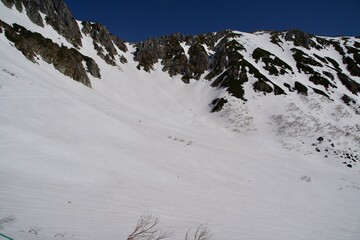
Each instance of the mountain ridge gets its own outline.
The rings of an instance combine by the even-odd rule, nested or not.
[[[15,239],[76,239],[82,240],[111,239],[126,239],[136,223],[136,219],[146,211],[159,216],[165,228],[175,233],[173,239],[182,239],[187,230],[206,223],[216,239],[236,240],[242,237],[251,240],[267,239],[292,240],[313,239],[354,240],[360,238],[359,181],[360,140],[359,75],[359,39],[354,37],[320,37],[298,31],[245,33],[237,31],[227,31],[189,36],[178,34],[149,39],[139,43],[128,43],[114,36],[101,24],[74,20],[79,32],[78,38],[72,37],[69,29],[54,26],[65,26],[65,20],[55,13],[67,12],[60,1],[44,0],[45,6],[40,6],[42,1],[0,0],[0,132],[0,214],[12,214],[18,220],[4,229],[4,234]],[[27,8],[42,19],[43,27],[30,20]],[[30,227],[39,227],[38,235],[31,234]],[[48,18],[46,11],[56,12]]]
[[[48,24],[57,32],[63,35],[68,43],[62,42],[61,46],[52,39],[47,38],[36,32],[32,32],[17,24],[12,26],[4,22],[0,22],[5,35],[29,60],[36,62],[34,56],[38,55],[64,74],[90,87],[91,83],[88,73],[97,79],[101,79],[101,70],[93,56],[86,53],[90,51],[95,51],[98,57],[107,64],[119,68],[128,63],[129,57],[137,64],[136,68],[140,71],[150,72],[162,71],[167,73],[170,77],[179,76],[184,83],[203,79],[210,82],[212,87],[219,89],[219,95],[209,102],[211,112],[221,112],[223,107],[227,105],[231,96],[246,102],[248,93],[243,89],[246,83],[251,82],[251,89],[246,90],[256,93],[279,95],[289,95],[295,93],[306,96],[311,92],[335,102],[340,102],[356,115],[360,113],[360,102],[358,94],[360,93],[360,42],[354,37],[345,37],[331,38],[321,37],[295,30],[283,31],[260,31],[253,33],[246,33],[228,30],[224,31],[197,35],[183,35],[179,33],[155,38],[150,38],[138,43],[126,43],[113,35],[101,24],[95,23],[75,21],[64,3],[48,0],[43,7],[35,2],[30,1],[22,8],[23,1],[15,1],[1,0],[7,8],[16,7],[16,11],[23,10],[32,14],[27,14],[31,21],[40,27],[44,27],[43,23]],[[85,50],[82,43],[87,36],[92,40],[92,49]],[[69,37],[75,24],[65,24],[74,21],[81,34],[77,36]],[[49,16],[41,15],[51,12],[66,13],[64,18],[61,14],[51,15],[49,22]],[[61,26],[68,26],[59,31],[60,27],[54,27],[56,22]],[[161,68],[156,70],[155,65],[160,62]],[[221,89],[225,89],[229,96],[225,96]],[[81,61],[86,61],[85,67],[81,65]],[[40,21],[37,16],[41,16],[45,21]],[[29,38],[35,39],[30,42]]]

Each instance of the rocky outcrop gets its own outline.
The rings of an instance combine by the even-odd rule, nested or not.
[[[70,49],[64,46],[59,46],[51,40],[43,37],[41,34],[32,32],[19,25],[15,24],[12,26],[0,21],[1,26],[5,31],[5,35],[9,41],[13,42],[15,47],[22,52],[25,57],[31,61],[36,62],[36,61],[40,55],[45,62],[53,65],[58,71],[91,88],[91,83],[87,73],[87,71],[93,76],[97,78],[101,78],[100,70],[95,61],[91,58],[83,55],[74,48]],[[84,68],[83,63],[84,61],[87,69]]]
[[[217,98],[213,100],[211,104],[212,105],[212,109],[211,112],[217,112],[221,111],[223,107],[228,101],[224,98]]]
[[[192,73],[192,77],[196,79],[199,79],[202,74],[209,68],[210,64],[210,59],[207,53],[207,52],[202,44],[198,42],[194,43],[189,49],[188,53],[190,57],[189,58],[189,66]]]
[[[134,56],[134,60],[138,62],[137,68],[140,70],[143,70],[148,72],[154,69],[154,65],[158,60],[164,56],[164,50],[160,40],[158,39],[149,39],[142,42],[135,44],[136,52],[135,50]]]
[[[275,95],[285,94],[284,90],[275,84],[260,72],[256,67],[246,60],[241,52],[245,52],[246,51],[245,47],[233,38],[237,36],[233,32],[228,34],[218,43],[214,49],[215,51],[209,73],[205,78],[210,80],[215,79],[211,86],[215,86],[225,88],[234,96],[245,100],[244,95],[243,84],[248,81],[248,76],[250,75],[258,79],[258,82],[254,84],[254,89],[259,91],[268,92],[266,93],[274,92]]]
[[[256,62],[262,61],[265,65],[264,69],[268,71],[270,75],[274,75],[276,76],[283,75],[287,73],[292,73],[293,75],[293,71],[292,69],[289,65],[279,58],[273,54],[265,50],[260,48],[257,48],[253,51],[252,56]]]
[[[253,84],[254,90],[259,91],[266,93],[271,93],[273,90],[271,86],[264,81],[263,80],[259,80],[257,81]]]
[[[331,41],[329,41],[323,38],[318,37],[308,33],[306,33],[296,29],[292,29],[294,30],[282,31],[275,31],[271,32],[271,42],[280,46],[281,45],[279,44],[284,42],[282,41],[293,42],[294,46],[301,47],[308,49],[314,48],[319,50],[323,49],[331,44]]]
[[[120,61],[124,63],[127,62],[126,58],[118,53],[114,45],[115,44],[121,51],[126,52],[127,48],[124,42],[120,39],[113,35],[109,33],[105,26],[98,23],[82,22],[82,32],[85,34],[90,36],[93,40],[93,44],[94,48],[99,56],[107,63],[114,66],[116,65],[116,61],[115,57],[119,57]]]
[[[345,85],[348,90],[355,95],[358,95],[356,94],[360,93],[360,84],[352,79],[350,78],[346,75],[344,73],[338,72],[337,77],[338,75],[338,77],[344,86]]]
[[[297,80],[294,85],[294,89],[300,94],[304,95],[308,95],[308,88],[299,82]]]
[[[321,95],[333,98],[333,94],[341,83],[349,90],[348,95],[358,95],[360,91],[360,84],[358,79],[360,75],[360,42],[349,37],[333,38],[320,37],[297,30],[292,30],[279,32],[263,31],[251,35],[229,30],[221,32],[187,36],[180,34],[174,34],[146,40],[132,45],[135,50],[132,54],[139,70],[150,72],[155,70],[155,63],[171,76],[180,76],[183,82],[188,83],[193,79],[198,80],[202,78],[211,81],[211,86],[226,89],[230,95],[245,100],[244,84],[250,81],[254,90],[267,94],[281,95],[294,92],[307,95],[310,90]],[[124,53],[128,51],[126,43],[111,33],[101,23],[81,22],[81,30],[62,0],[0,0],[8,7],[14,7],[20,10],[25,10],[31,21],[41,26],[50,25],[76,47],[80,47],[82,34],[86,35],[92,39],[94,48],[99,56],[108,64],[116,66],[118,62],[127,63]],[[44,38],[39,34],[23,30],[18,26],[5,26],[0,33],[5,29],[6,35],[25,56],[32,61],[36,61],[36,55],[40,56],[46,61],[54,65],[58,70],[90,87],[87,72],[96,77],[100,78],[100,71],[94,60],[83,55],[75,49],[69,49],[57,45],[50,40]],[[251,42],[259,36],[267,33],[276,50],[268,49],[261,43],[265,38],[255,44]],[[44,20],[40,13],[46,14]],[[65,57],[68,61],[62,61]]]
[[[184,48],[180,45],[181,41],[179,40],[185,36],[179,35],[174,35],[167,38],[161,43],[159,47],[163,47],[163,51],[160,51],[163,55],[159,57],[163,60],[161,62],[163,66],[163,71],[168,72],[170,76],[173,76],[179,74],[184,76],[188,76],[191,74],[190,72],[188,60],[187,55],[186,57]]]
[[[142,69],[146,71],[150,71],[154,69],[154,64],[160,61],[163,66],[162,70],[168,72],[170,76],[178,75],[182,75],[182,80],[187,83],[191,79],[197,79],[208,70],[211,64],[211,57],[208,53],[206,48],[213,50],[216,42],[220,37],[224,35],[223,33],[211,33],[209,34],[205,34],[192,36],[188,36],[177,34],[156,38],[152,38],[142,42],[135,44],[136,50],[134,56],[134,60],[138,62],[138,69]],[[185,52],[184,46],[188,46],[188,51]]]
[[[22,11],[24,7],[28,16],[31,21],[40,26],[44,27],[44,23],[43,19],[40,14],[41,13],[46,15],[45,22],[50,25],[61,35],[70,43],[75,47],[82,46],[81,37],[80,31],[76,21],[69,10],[65,4],[62,0],[44,0],[40,1],[18,0],[1,0],[7,7],[11,8],[15,5],[16,8],[20,11]]]
[[[230,40],[224,37],[218,44],[215,48],[215,52],[212,63],[209,68],[211,69],[205,78],[209,80],[215,78],[214,83],[213,81],[212,86],[216,87],[227,88],[230,93],[234,96],[241,99],[245,100],[244,95],[243,83],[248,82],[247,70],[245,66],[247,62],[239,51],[246,49],[238,42],[234,40]]]

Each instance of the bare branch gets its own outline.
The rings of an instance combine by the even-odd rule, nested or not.
[[[199,225],[194,234],[193,239],[194,240],[210,240],[212,238],[213,234],[208,230],[206,225]],[[185,240],[190,240],[189,238],[189,234],[190,230],[188,230],[185,237]]]
[[[11,215],[5,217],[1,219],[0,220],[0,230],[3,230],[4,229],[4,225],[7,224],[8,224],[16,220],[16,218]]]
[[[36,225],[34,225],[30,227],[28,231],[28,233],[29,233],[33,234],[38,235],[38,232],[42,229]]]
[[[133,232],[128,236],[127,240],[135,240],[139,239],[146,240],[160,240],[168,238],[173,234],[167,232],[163,232],[159,229],[157,229],[157,225],[159,224],[159,218],[153,216],[149,214],[145,214],[140,217]]]
[[[61,236],[59,237],[63,238],[67,235],[66,231],[65,233],[58,233],[55,235],[53,236],[56,237]]]

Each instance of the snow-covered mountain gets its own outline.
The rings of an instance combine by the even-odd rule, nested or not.
[[[139,216],[147,212],[159,217],[163,231],[173,232],[172,239],[183,239],[187,230],[205,223],[215,239],[360,239],[360,167],[360,39],[355,37],[320,37],[294,30],[279,32],[266,31],[247,33],[230,30],[193,36],[177,34],[151,39],[138,43],[128,43],[111,34],[102,24],[76,21],[62,0],[27,1],[23,0],[0,0],[0,218],[12,214],[17,221],[4,227],[0,232],[15,239],[125,239],[133,229]]]

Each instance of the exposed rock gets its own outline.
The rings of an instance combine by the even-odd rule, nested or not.
[[[341,45],[339,41],[332,41],[331,43],[332,45],[335,49],[336,50],[341,54],[339,55],[345,56],[345,52]]]
[[[284,37],[286,41],[291,41],[293,42],[295,46],[299,46],[303,47],[307,49],[314,48],[318,49],[322,49],[323,47],[317,44],[313,39],[315,39],[315,36],[298,30],[290,30],[286,32],[285,31]]]
[[[282,32],[280,31],[275,31],[271,32],[271,42],[277,45],[281,48],[282,48],[280,43],[283,43],[283,40],[293,42],[294,45],[298,47],[302,47],[308,49],[315,48],[318,50],[322,49],[326,47],[332,43],[326,39],[312,35],[313,34],[306,33],[299,30],[293,29],[295,30],[290,30]]]
[[[332,65],[337,71],[341,71],[339,63],[337,62],[333,59],[329,57],[326,57],[326,58]]]
[[[100,79],[101,77],[100,70],[98,66],[95,61],[91,58],[86,56],[83,56],[83,60],[84,59],[86,63],[87,69],[91,75],[95,77],[95,78],[99,78]]]
[[[161,44],[159,39],[149,39],[140,43],[136,44],[136,51],[134,54],[134,60],[138,62],[138,66],[137,67],[139,70],[142,69],[148,72],[153,69],[155,63],[163,56],[164,56],[164,48]]]
[[[281,32],[275,31],[274,31],[269,34],[271,34],[271,38],[270,42],[272,42],[272,43],[277,45],[278,46],[284,51],[284,50],[281,45],[280,43],[284,43],[283,42],[280,38]]]
[[[336,79],[335,78],[333,74],[329,72],[325,71],[322,71],[323,74],[332,80]]]
[[[87,35],[88,35],[93,39],[93,43],[94,47],[97,51],[98,55],[107,63],[114,66],[116,65],[115,58],[118,54],[117,50],[115,49],[114,44],[118,47],[121,51],[126,52],[127,48],[124,42],[120,39],[113,35],[109,33],[105,26],[98,23],[82,22],[82,32]],[[128,60],[124,59],[121,61],[125,62]],[[121,56],[124,58],[126,57]]]
[[[274,94],[277,95],[286,95],[285,91],[277,85],[271,82],[274,88]]]
[[[209,68],[210,64],[210,59],[204,47],[199,43],[194,43],[189,49],[188,53],[190,57],[189,62],[189,66],[194,78],[197,79]]]
[[[270,85],[266,83],[266,82],[262,80],[259,80],[253,84],[254,90],[259,91],[266,93],[271,93],[273,90]]]
[[[109,33],[111,38],[113,42],[121,51],[126,52],[128,51],[128,49],[124,41],[119,38],[116,36],[110,33]]]
[[[120,62],[124,64],[128,62],[126,58],[122,55],[120,55],[119,58]]]
[[[352,98],[345,94],[344,94],[341,99],[346,105],[350,106],[350,104],[356,104],[356,101]]]
[[[323,77],[318,73],[317,72],[315,73],[311,76],[310,76],[309,80],[315,84],[316,85],[322,85],[327,89],[330,87],[328,86],[335,87],[335,85],[333,85],[330,81]]]
[[[244,91],[242,85],[243,83],[248,81],[247,71],[245,66],[249,64],[238,51],[245,50],[245,49],[240,43],[234,40],[229,41],[227,37],[224,37],[218,44],[215,48],[216,51],[210,66],[211,71],[209,73],[205,78],[210,80],[217,76],[218,76],[212,84],[212,86],[227,88],[230,93],[234,96],[238,98],[244,99]]]
[[[356,76],[360,77],[360,68],[356,62],[351,58],[350,57],[346,57],[342,60],[347,64],[347,69],[350,73],[352,76]]]
[[[287,87],[290,92],[294,92],[294,91],[290,85],[291,84],[285,83],[284,82],[284,87],[285,85],[286,89]]]
[[[353,55],[353,58],[355,62],[359,65],[360,65],[360,43],[356,42],[354,43],[354,47],[350,47],[348,46],[346,47],[348,51],[347,51],[348,53]]]
[[[27,14],[30,20],[39,26],[44,27],[44,22],[40,14],[40,12],[46,15],[46,23],[50,25],[61,35],[70,43],[74,45],[75,47],[82,46],[81,40],[81,36],[79,28],[76,22],[71,13],[65,4],[62,0],[44,0],[40,1],[18,0],[1,0],[4,4],[6,6],[10,8],[15,4],[16,8],[20,11],[22,10],[22,5],[24,6]]]
[[[215,80],[212,84],[213,87],[216,87],[227,88],[228,92],[234,96],[241,99],[245,100],[244,95],[243,83],[248,81],[247,72],[244,66],[236,65],[234,65],[228,69]]]
[[[221,111],[223,107],[228,101],[226,99],[222,98],[217,98],[213,100],[212,103],[212,107],[213,105],[211,112],[217,112]]]
[[[11,8],[12,8],[12,7],[14,4],[14,0],[1,0],[6,7]]]
[[[311,66],[323,67],[323,65],[307,54],[300,50],[295,48],[293,48],[290,50],[294,53],[293,55],[295,62],[296,60],[296,65],[300,73],[303,72],[308,74],[312,74],[315,73],[315,72]]]
[[[245,100],[244,97],[244,91],[242,85],[243,83],[248,81],[248,73],[259,80],[254,87],[256,90],[268,92],[272,92],[274,87],[274,95],[285,94],[285,92],[280,87],[273,83],[258,70],[258,69],[245,59],[241,52],[245,50],[244,46],[237,41],[231,38],[224,37],[215,48],[216,53],[215,53],[212,64],[210,66],[210,73],[204,78],[211,79],[218,76],[213,83],[212,86],[217,86],[225,88],[234,96]],[[273,85],[273,89],[270,85],[264,82],[268,82]],[[266,84],[270,87],[265,87]]]
[[[308,88],[302,84],[300,82],[296,81],[294,87],[295,90],[299,93],[304,95],[308,95]]]
[[[185,76],[191,76],[191,74],[188,63],[188,60],[185,54],[185,52],[181,45],[179,40],[178,35],[171,35],[173,36],[168,36],[165,41],[160,44],[160,46],[163,46],[164,50],[161,63],[164,66],[162,70],[168,72],[170,76],[173,76],[179,74]]]
[[[155,63],[161,63],[163,71],[172,76],[179,75],[184,82],[188,83],[192,79],[198,80],[202,77],[210,81],[213,87],[225,88],[232,96],[245,100],[243,84],[250,79],[254,82],[253,90],[277,95],[286,94],[284,90],[295,91],[304,95],[308,95],[308,87],[312,88],[315,93],[331,98],[340,81],[353,94],[357,95],[360,91],[360,85],[355,77],[360,77],[360,43],[349,38],[322,38],[296,30],[281,32],[261,32],[253,34],[270,34],[271,42],[277,45],[272,46],[287,51],[283,45],[287,42],[291,42],[295,46],[291,50],[300,78],[306,80],[300,83],[296,81],[294,87],[288,79],[295,76],[293,66],[280,58],[283,54],[274,51],[278,56],[257,45],[250,48],[247,36],[233,31],[227,31],[190,36],[176,34],[155,38],[151,38],[135,44],[134,60],[138,62],[137,68],[149,72],[154,69]],[[55,44],[49,39],[44,38],[38,33],[33,33],[17,25],[12,26],[5,26],[1,23],[0,33],[4,31],[9,40],[30,60],[36,61],[37,56],[41,56],[45,61],[53,65],[61,72],[90,87],[90,81],[86,72],[97,78],[101,77],[99,68],[94,60],[83,55],[75,49],[70,49]],[[44,13],[46,23],[50,25],[76,47],[81,46],[81,33],[77,23],[62,0],[0,0],[8,7],[15,7],[19,10],[25,10],[32,21],[40,26],[45,24],[40,13]],[[81,32],[93,38],[93,46],[99,56],[107,63],[114,66],[119,62],[124,63],[128,62],[123,53],[128,51],[126,43],[109,32],[106,27],[98,23],[82,22]],[[340,53],[343,64],[321,52],[303,50],[313,48],[321,50],[330,46]],[[227,99],[214,99],[212,111],[220,111]],[[342,99],[346,104],[350,104],[354,110],[357,106],[347,94]],[[253,60],[248,58],[247,49],[255,49],[252,53]],[[310,87],[318,84],[320,89]],[[307,83],[305,75],[311,83]]]
[[[283,75],[286,73],[293,73],[292,69],[289,65],[273,54],[265,50],[260,48],[257,48],[253,51],[252,56],[255,60],[257,62],[261,60],[265,63],[265,65],[264,69],[266,69],[269,73],[271,75],[279,76],[279,74]]]
[[[5,23],[0,21],[1,25],[5,28],[5,35],[10,41],[14,43],[15,47],[24,54],[25,57],[34,62],[36,62],[37,55],[42,57],[44,61],[50,64],[53,64],[56,69],[65,75],[70,77],[77,81],[78,81],[91,88],[91,83],[82,62],[85,61],[88,71],[95,77],[100,78],[100,71],[94,60],[81,54],[75,48],[68,49],[67,47],[58,45],[51,40],[43,37],[41,34],[32,32],[19,25],[15,24],[11,27]]]
[[[338,79],[339,78],[343,85],[345,85],[347,89],[351,92],[356,95],[360,92],[360,84],[350,78],[346,75],[342,73],[338,72],[337,77],[338,75]]]
[[[327,59],[316,54],[313,54],[313,56],[314,56],[324,64],[328,64],[330,63],[326,60]]]
[[[175,34],[146,40],[135,45],[136,49],[134,60],[139,62],[138,69],[143,69],[147,71],[153,70],[154,64],[160,60],[164,68],[161,70],[168,72],[171,77],[178,74],[183,76],[182,79],[185,82],[189,82],[190,79],[198,79],[208,69],[215,65],[212,60],[217,61],[216,57],[209,56],[204,46],[216,52],[219,46],[215,46],[216,42],[230,32],[224,31],[226,32],[204,34],[192,36],[187,36],[179,34]],[[189,49],[186,54],[182,44],[188,45]]]
[[[327,97],[328,99],[332,99],[328,96],[330,95],[328,95],[323,91],[319,89],[315,88],[312,88],[314,92],[320,95]]]

